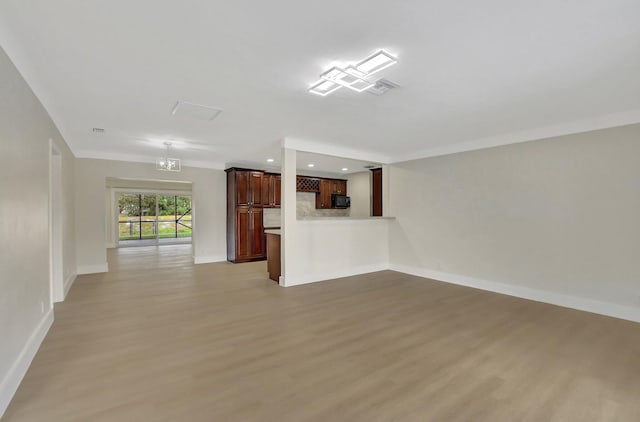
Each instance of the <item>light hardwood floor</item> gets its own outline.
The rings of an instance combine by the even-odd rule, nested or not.
[[[166,247],[144,247],[109,251],[111,273],[79,277],[65,302],[55,306],[55,322],[2,421],[534,421],[640,421],[640,324],[428,280],[389,271],[284,289],[267,279],[265,263],[192,265],[189,245]]]

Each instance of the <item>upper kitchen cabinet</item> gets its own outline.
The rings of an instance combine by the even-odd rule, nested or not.
[[[262,205],[262,190],[263,172],[247,170],[234,170],[235,176],[236,205],[258,206]]]
[[[319,187],[319,193],[316,194],[316,209],[331,209],[331,193],[333,188],[331,180],[327,179],[321,179]]]
[[[347,189],[347,181],[345,180],[332,180],[332,194],[335,194],[346,195]]]
[[[262,197],[261,202],[264,207],[274,207],[279,208],[281,204],[281,176],[278,174],[265,173],[262,178]]]
[[[342,195],[346,195],[347,191],[346,187],[348,181],[339,179],[328,179],[321,178],[319,181],[319,192],[316,196],[316,209],[331,209],[331,195],[335,194]]]

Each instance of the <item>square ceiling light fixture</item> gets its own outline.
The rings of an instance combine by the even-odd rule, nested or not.
[[[337,90],[342,87],[348,88],[357,92],[362,92],[374,87],[376,83],[368,79],[372,75],[398,62],[398,59],[384,50],[380,50],[375,53],[354,66],[348,66],[344,68],[334,66],[320,75],[321,79],[308,88],[308,91],[314,94],[325,96]]]
[[[341,85],[322,79],[318,81],[307,90],[310,92],[321,96],[325,96],[335,91],[341,87]]]
[[[357,92],[361,92],[375,85],[375,84],[364,79],[366,75],[351,66],[343,70],[337,67],[332,68],[320,75],[322,79],[335,83],[353,90]]]
[[[356,65],[356,69],[366,75],[371,75],[389,67],[397,63],[399,61],[395,57],[383,50],[380,50],[371,56],[365,59]]]

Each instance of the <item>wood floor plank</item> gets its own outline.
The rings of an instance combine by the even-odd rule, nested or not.
[[[109,273],[79,276],[66,301],[55,306],[55,322],[2,421],[30,421],[490,421],[640,421],[640,324],[429,280],[389,271],[284,289],[268,279],[265,263],[193,265],[190,245],[110,249]]]

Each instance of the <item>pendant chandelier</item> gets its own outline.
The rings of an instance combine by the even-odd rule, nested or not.
[[[164,156],[156,159],[156,169],[162,171],[168,171],[181,172],[181,164],[180,159],[176,158],[171,158],[169,157],[171,145],[171,142],[163,142],[166,147]]]

